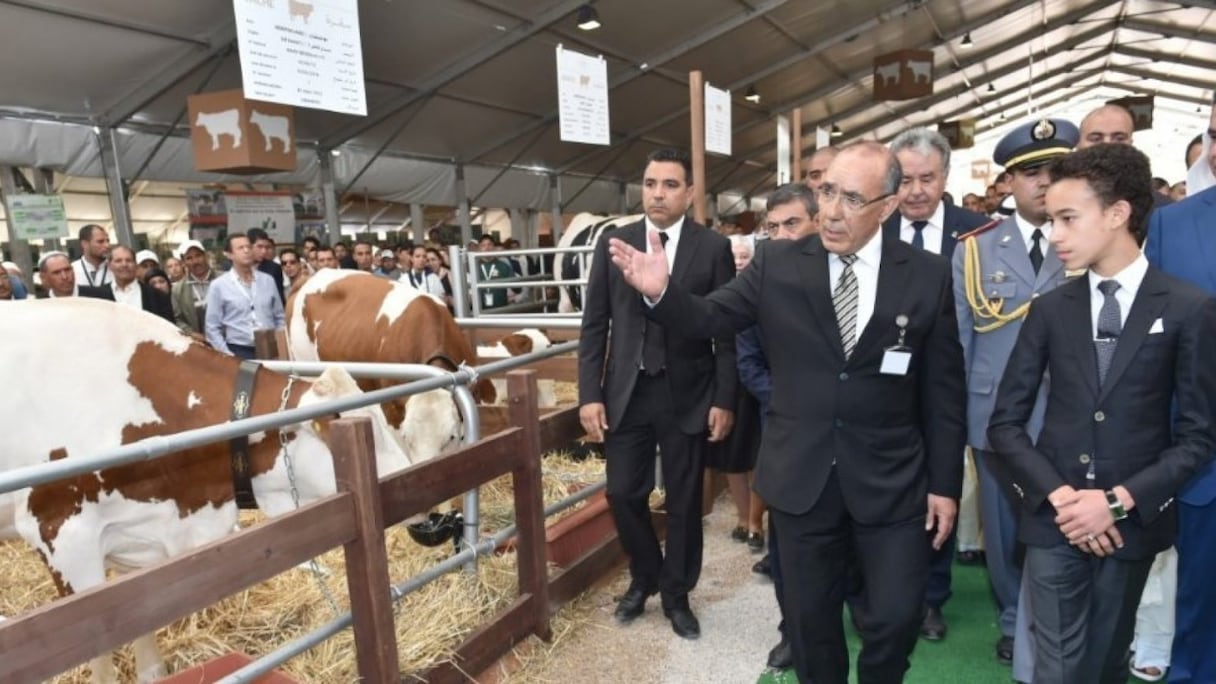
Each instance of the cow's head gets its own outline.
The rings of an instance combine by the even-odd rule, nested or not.
[[[300,503],[333,494],[336,490],[332,456],[328,444],[330,419],[317,419],[284,428],[287,454],[291,459]],[[342,412],[340,417],[368,417],[371,422],[378,476],[382,476],[407,467],[410,463],[400,438],[389,426],[379,405],[373,405]],[[300,397],[296,406],[301,407],[363,393],[348,372],[340,368],[328,368]],[[286,466],[281,457],[268,476],[276,478],[276,483],[266,482],[257,491],[259,504],[270,516],[295,508],[295,503],[290,497],[290,488],[280,491],[280,485],[286,484]],[[255,488],[259,484],[255,478]]]
[[[532,328],[517,330],[503,338],[499,341],[511,356],[519,356],[544,350],[552,346],[552,341],[539,330]]]

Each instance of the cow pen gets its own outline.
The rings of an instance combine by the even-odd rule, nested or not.
[[[549,617],[557,606],[572,599],[621,558],[613,536],[549,578],[545,561],[544,517],[573,506],[603,488],[601,482],[543,510],[539,491],[540,453],[582,436],[575,408],[540,417],[535,402],[535,370],[509,374],[508,430],[376,482],[374,464],[369,467],[370,429],[348,420],[331,436],[339,493],[156,566],[36,609],[0,625],[0,680],[18,682],[45,679],[310,559],[329,548],[344,546],[351,611],[284,645],[222,681],[249,681],[354,625],[359,672],[365,681],[395,681],[400,677],[392,626],[392,603],[449,571],[474,561],[511,536],[517,536],[518,598],[466,638],[451,659],[415,676],[431,681],[460,681],[484,669],[530,633],[547,639]],[[543,352],[449,373],[426,367],[396,367],[432,377],[354,397],[139,442],[90,458],[73,458],[0,474],[0,491],[9,491],[90,471],[156,457],[191,446],[213,442],[432,389],[451,388],[459,397],[476,374],[501,372],[569,351],[571,345],[559,345]],[[482,540],[474,524],[467,527],[464,550],[398,585],[389,587],[382,530],[449,498],[507,473],[513,476],[516,524]],[[155,605],[137,599],[157,595],[174,595],[173,605]],[[247,565],[216,563],[216,558],[260,558]],[[474,410],[465,439],[473,442],[478,434]],[[461,412],[473,404],[467,396]]]

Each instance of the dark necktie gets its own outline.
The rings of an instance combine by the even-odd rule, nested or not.
[[[1114,280],[1102,280],[1097,287],[1103,295],[1103,303],[1099,313],[1097,324],[1097,338],[1094,343],[1097,356],[1099,381],[1100,386],[1104,382],[1111,365],[1122,327],[1121,314],[1121,308],[1115,296],[1116,291],[1120,288],[1120,284]]]
[[[913,237],[911,243],[912,246],[919,249],[924,249],[924,243],[923,230],[928,224],[928,222],[923,220],[911,221],[911,226],[914,231]]]
[[[1043,256],[1041,248],[1041,242],[1044,237],[1044,235],[1040,229],[1036,228],[1032,235],[1032,246],[1029,252],[1029,257],[1036,276],[1039,272],[1043,262]]]
[[[850,357],[856,345],[856,331],[858,300],[858,285],[852,265],[858,260],[856,254],[839,256],[845,267],[840,276],[833,294],[833,302],[838,321],[844,355],[846,359]]]
[[[649,375],[653,376],[658,374],[663,370],[665,363],[665,338],[663,328],[652,321],[647,320],[645,328],[642,361],[643,370]],[[664,231],[659,231],[659,235],[662,246],[666,247],[670,236]]]

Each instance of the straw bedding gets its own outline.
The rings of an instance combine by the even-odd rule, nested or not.
[[[296,568],[160,630],[158,640],[170,671],[176,672],[231,651],[241,651],[256,657],[336,617],[312,573]],[[423,589],[406,597],[397,609],[396,626],[402,672],[418,672],[447,659],[468,633],[514,598],[517,588],[514,554],[482,557],[476,577],[460,572],[447,574]],[[0,542],[0,571],[6,579],[0,593],[0,615],[13,617],[56,598],[49,575],[35,553],[19,542]],[[290,675],[304,682],[351,682],[357,679],[352,632],[348,630],[281,667]],[[398,525],[386,532],[391,582],[398,583],[422,571],[452,552],[449,545],[428,549],[415,544]],[[595,482],[603,477],[603,463],[594,459],[577,463],[562,454],[550,454],[544,461],[544,497],[546,506],[567,496],[574,482]],[[509,475],[482,487],[482,529],[491,532],[513,523],[512,490]],[[324,580],[343,611],[348,608],[344,562],[340,548],[319,558],[330,575]],[[552,627],[558,641],[588,612],[576,602],[555,617]],[[119,653],[119,665],[125,682],[134,680],[129,646]],[[60,683],[87,682],[87,667],[78,668],[53,680]],[[516,658],[522,663],[544,655],[546,648],[517,648]],[[242,519],[244,525],[255,524],[260,517],[255,512]]]

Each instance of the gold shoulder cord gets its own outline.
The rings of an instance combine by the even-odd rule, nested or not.
[[[1004,298],[987,299],[984,295],[984,287],[977,240],[973,238],[964,240],[964,279],[966,300],[977,320],[987,320],[991,322],[981,324],[977,323],[974,327],[976,332],[983,333],[995,330],[1025,317],[1030,307],[1031,299],[1009,313],[1002,313]]]

